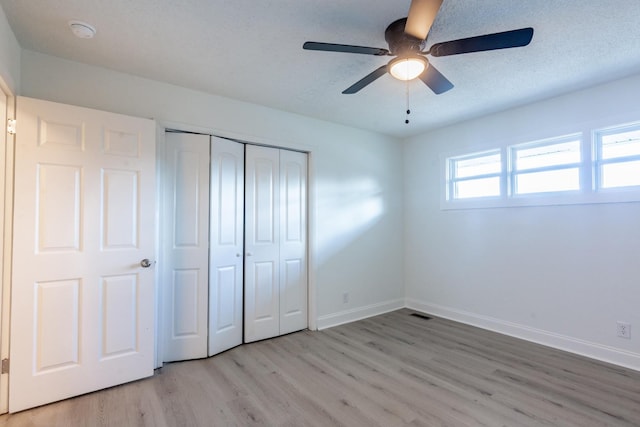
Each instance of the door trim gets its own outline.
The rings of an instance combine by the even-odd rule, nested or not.
[[[9,359],[10,343],[10,314],[12,247],[13,223],[13,163],[15,144],[15,136],[6,133],[6,122],[3,118],[3,122],[0,128],[3,136],[0,140],[0,148],[3,152],[0,156],[0,173],[3,177],[4,186],[0,186],[0,195],[4,208],[0,214],[0,243],[2,247],[2,254],[0,270],[0,359]],[[9,397],[9,374],[0,374],[0,414],[8,413]],[[7,118],[15,118],[15,96],[0,76],[0,90],[6,97],[7,101],[6,110]]]

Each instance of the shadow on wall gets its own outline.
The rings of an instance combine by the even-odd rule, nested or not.
[[[317,251],[318,264],[322,264],[347,246],[360,235],[375,225],[385,213],[385,209],[381,187],[374,178],[361,178],[348,181],[336,181],[324,180],[317,183]]]

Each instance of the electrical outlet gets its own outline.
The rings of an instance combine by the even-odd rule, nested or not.
[[[617,336],[623,338],[630,339],[630,330],[631,326],[630,324],[626,322],[618,321],[617,324]]]
[[[348,304],[349,302],[349,293],[347,292],[345,292],[342,294],[342,298],[343,304]]]

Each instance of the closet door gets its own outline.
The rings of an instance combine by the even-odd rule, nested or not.
[[[162,281],[164,288],[164,336],[163,361],[173,361],[207,357],[208,330],[207,325],[208,320],[209,248],[209,176],[210,136],[182,133],[166,133],[165,192],[164,226],[162,243],[164,256]]]
[[[303,153],[284,150],[280,150],[280,262],[279,266],[280,274],[280,335],[308,328],[307,296],[308,285],[307,276],[307,211],[306,207],[307,193],[307,156]]]
[[[244,144],[211,136],[211,193],[210,216],[210,268],[209,309],[209,356],[241,344],[243,337],[243,284],[244,168]]]
[[[306,185],[307,167],[306,154],[271,148],[246,146],[246,247],[245,270],[245,342],[263,339],[307,328],[307,264]]]
[[[280,196],[279,163],[279,150],[271,148],[248,145],[246,149],[245,222],[246,237],[245,242],[245,343],[279,335],[279,281]]]

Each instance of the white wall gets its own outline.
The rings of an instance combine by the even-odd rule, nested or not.
[[[471,152],[510,143],[523,142],[608,125],[640,120],[640,75],[567,95],[433,131],[407,140],[405,146],[405,284],[408,305],[424,311],[628,366],[640,370],[640,203],[529,207],[446,211],[440,209],[441,175],[441,153]],[[633,324],[631,341],[616,337],[616,323],[620,319]]]
[[[315,224],[311,237],[316,244],[312,248],[319,326],[324,327],[362,316],[402,306],[404,302],[402,266],[402,149],[398,140],[377,134],[186,89],[28,51],[22,51],[22,95],[31,97],[155,119],[178,128],[212,130],[218,135],[239,138],[243,140],[311,151],[310,170],[312,220]],[[350,303],[342,304],[342,293],[350,292]]]
[[[16,94],[20,85],[20,57],[21,49],[9,25],[5,13],[0,6],[0,89],[4,89],[8,89],[12,94]],[[5,88],[1,86],[6,86]]]

